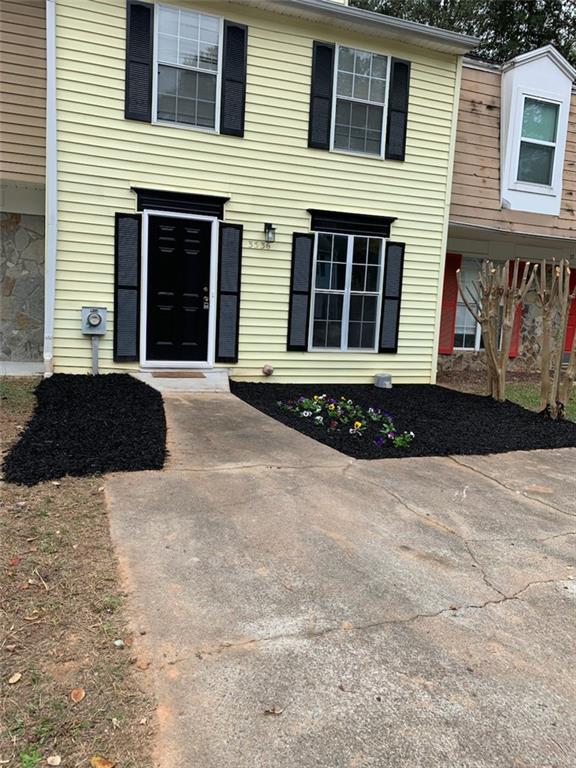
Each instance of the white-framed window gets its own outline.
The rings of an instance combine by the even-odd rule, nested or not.
[[[159,4],[155,15],[154,112],[155,121],[195,127],[218,132],[219,114],[218,104],[221,85],[221,61],[222,19],[211,15]]]
[[[464,303],[460,292],[458,292],[455,323],[454,344],[455,349],[478,351],[483,348],[483,343],[480,324],[475,319]],[[478,281],[478,275],[481,269],[482,261],[474,259],[466,259],[461,262],[460,281],[468,303],[477,308],[479,298],[477,294],[476,285]]]
[[[525,95],[523,100],[522,121],[516,180],[520,182],[547,186],[551,186],[553,181],[560,105],[554,102]]]
[[[338,45],[334,78],[334,90],[331,141],[332,149],[341,151],[371,155],[382,156],[384,144],[390,64],[389,56]]]
[[[376,351],[378,347],[379,318],[381,309],[384,256],[384,243],[383,238],[318,232],[315,238],[315,246],[311,316],[309,336],[309,350]]]

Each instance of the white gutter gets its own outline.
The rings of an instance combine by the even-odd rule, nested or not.
[[[45,214],[46,229],[45,252],[44,324],[44,376],[50,376],[53,372],[54,315],[55,303],[56,274],[58,193],[57,176],[57,128],[56,93],[56,0],[46,0],[46,191]]]

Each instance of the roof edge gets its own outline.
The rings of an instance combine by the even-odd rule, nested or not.
[[[476,47],[479,42],[478,38],[439,28],[397,18],[336,3],[331,0],[269,0],[235,0],[241,4],[265,7],[272,11],[290,13],[299,12],[310,12],[334,21],[368,27],[371,33],[392,36],[398,38],[405,38],[407,42],[455,54],[463,55]]]
[[[550,44],[517,56],[502,65],[502,71],[505,72],[529,62],[535,60],[542,58],[550,58],[572,81],[576,80],[576,70],[559,52],[555,47]]]

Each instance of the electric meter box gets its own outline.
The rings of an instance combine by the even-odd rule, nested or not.
[[[82,333],[86,335],[103,335],[106,333],[107,321],[107,307],[86,307],[82,307]]]

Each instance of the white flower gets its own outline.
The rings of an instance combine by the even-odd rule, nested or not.
[[[305,411],[303,411],[302,414],[303,417],[307,417],[311,416],[311,412],[307,410]]]

